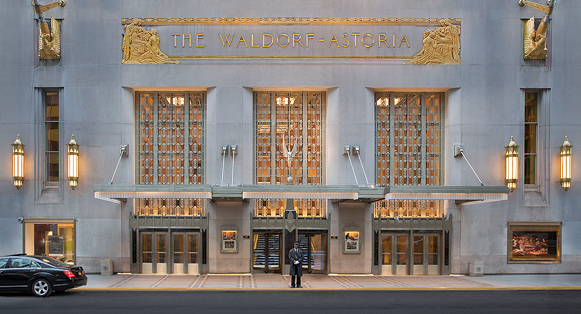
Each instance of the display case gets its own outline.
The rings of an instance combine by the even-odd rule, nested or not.
[[[238,253],[238,228],[235,226],[225,226],[221,228],[221,253]]]
[[[360,229],[357,227],[347,227],[349,228],[344,228],[344,241],[343,252],[346,253],[360,253]]]
[[[24,219],[24,253],[31,255],[42,255],[49,256],[62,262],[72,265],[76,263],[76,220],[70,220],[34,219]]]
[[[558,222],[509,222],[508,227],[508,263],[561,263],[561,229],[562,223]]]

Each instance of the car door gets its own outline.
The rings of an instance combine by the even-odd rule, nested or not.
[[[4,279],[5,287],[16,288],[27,288],[29,279],[33,276],[40,267],[37,263],[30,259],[26,257],[12,257],[7,265],[4,269]]]
[[[5,257],[1,258],[0,259],[0,288],[2,288],[6,285],[5,282],[5,267],[7,264],[9,260],[9,258],[3,258]]]

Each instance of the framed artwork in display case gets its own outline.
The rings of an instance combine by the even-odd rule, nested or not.
[[[221,253],[238,253],[238,228],[235,226],[225,226],[221,228]]]
[[[59,257],[64,255],[64,237],[58,236],[47,236],[47,239],[49,256],[59,256]]]
[[[357,227],[346,227],[348,228],[344,228],[344,240],[343,253],[360,253],[360,234],[361,236],[360,229]]]
[[[508,263],[561,263],[561,222],[509,222],[508,227]]]

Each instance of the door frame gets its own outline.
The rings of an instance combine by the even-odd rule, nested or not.
[[[198,234],[198,256],[196,264],[197,264],[197,274],[200,274],[200,267],[202,263],[203,235],[200,229],[187,229],[179,228],[181,229],[163,228],[139,228],[137,234],[137,258],[139,273],[144,273],[143,262],[143,246],[142,235],[148,233],[152,234],[152,265],[151,274],[169,274],[173,273],[173,256],[174,252],[173,245],[173,235],[181,233],[186,235],[189,234]],[[157,246],[156,235],[159,234],[166,234],[166,271],[162,273],[158,272],[158,264],[165,264],[157,262]],[[187,241],[187,237],[184,237],[184,241]],[[189,262],[188,266],[194,264]]]
[[[158,271],[158,264],[164,264],[162,263],[158,263],[157,258],[157,252],[158,254],[157,245],[157,235],[165,234],[166,238],[166,275],[169,269],[169,258],[167,249],[168,245],[168,239],[170,235],[169,230],[165,229],[149,229],[147,230],[139,230],[138,237],[138,255],[139,269],[140,273],[151,274],[161,274]],[[152,252],[151,250],[152,257],[151,268],[151,272],[144,272],[143,252],[143,236],[146,234],[152,234]]]
[[[201,256],[200,252],[201,240],[201,232],[197,231],[185,230],[178,229],[180,230],[170,230],[171,241],[169,247],[170,255],[170,259],[169,261],[171,273],[176,273],[175,270],[174,255],[175,251],[173,238],[177,235],[184,235],[183,240],[184,251],[182,252],[184,255],[184,259],[182,271],[180,274],[184,274],[197,275],[199,274]],[[197,255],[196,262],[192,263],[188,262],[188,258],[185,257],[189,255],[188,236],[193,235],[197,236]]]
[[[326,230],[322,231],[308,231],[310,230],[303,231],[299,230],[297,235],[304,235],[307,237],[308,241],[307,245],[309,249],[307,251],[307,267],[306,271],[309,273],[320,274],[327,274],[329,267],[329,238],[328,234]],[[311,254],[310,246],[312,237],[312,236],[316,235],[322,235],[326,237],[324,241],[325,245],[325,250],[324,255],[325,253],[324,270],[315,270],[311,269],[311,265],[309,261]]]
[[[266,234],[265,243],[265,262],[263,272],[266,273],[283,273],[284,259],[285,257],[283,251],[283,230],[277,231],[279,230],[253,230],[252,237],[253,239],[256,234]],[[279,235],[279,265],[278,270],[269,271],[268,256],[270,251],[268,247],[268,242],[271,235]],[[263,268],[255,268],[254,257],[254,243],[251,243],[251,268],[253,273],[262,269]]]
[[[445,251],[444,244],[444,233],[440,230],[381,230],[379,237],[379,263],[380,275],[442,275],[443,273],[443,264]],[[407,236],[406,257],[405,274],[400,268],[398,271],[396,263],[397,236],[403,236]],[[430,267],[428,264],[428,242],[429,236],[437,236],[438,254],[437,259],[438,265]],[[422,266],[414,266],[414,237],[423,236]],[[384,258],[383,243],[384,236],[392,236],[391,251],[391,265],[383,265]],[[421,273],[417,272],[421,269]]]
[[[413,237],[423,237],[422,250],[422,265],[417,266],[414,264],[411,265],[412,270],[411,275],[438,275],[442,274],[441,268],[442,262],[442,234],[431,232],[425,232],[419,233],[415,232],[417,233],[413,233]],[[430,266],[429,263],[429,240],[428,242],[430,236],[437,236],[437,265]],[[411,249],[412,256],[416,254],[414,250],[413,243]],[[411,262],[414,262],[413,258]]]
[[[399,231],[394,231],[392,232],[382,232],[381,235],[380,249],[381,259],[381,267],[382,275],[410,275],[410,258],[409,253],[410,249],[410,233]],[[406,265],[398,265],[397,262],[398,258],[397,257],[398,253],[397,249],[398,247],[398,243],[397,238],[405,235],[406,239],[405,253],[406,259]],[[383,265],[383,257],[384,253],[383,248],[383,238],[387,236],[392,236],[391,249],[391,265]]]

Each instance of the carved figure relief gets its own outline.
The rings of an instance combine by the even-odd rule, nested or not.
[[[548,15],[543,19],[536,31],[534,26],[535,22],[534,16],[529,20],[525,22],[524,31],[524,60],[533,60],[546,59],[547,55],[546,40],[546,34],[548,23]]]
[[[418,54],[414,55],[410,61],[403,63],[406,64],[418,64],[422,65],[439,64],[461,64],[461,60],[459,55],[460,51],[460,42],[459,38],[461,31],[461,26],[453,25],[451,19],[440,19],[438,23],[442,24],[434,30],[426,30],[423,35],[423,45],[422,49]]]
[[[44,5],[35,4],[36,1],[34,1],[33,0],[32,5],[36,13],[40,15],[44,12],[45,12],[59,6],[63,7],[67,4],[66,3],[65,1],[59,1]]]
[[[39,59],[60,59],[60,22],[52,17],[51,17],[51,25],[50,30],[47,22],[39,22]]]
[[[122,45],[123,55],[122,64],[158,64],[167,63],[178,64],[179,61],[170,60],[168,56],[160,51],[159,44],[160,40],[155,29],[148,31],[144,30],[140,25],[142,21],[139,19],[133,19],[131,24],[124,26],[125,32]]]
[[[556,0],[548,0],[546,6],[532,2],[520,0],[519,4],[521,7],[525,5],[542,12],[546,14],[535,31],[535,20],[534,16],[525,22],[524,29],[524,60],[542,60],[547,58],[546,35],[549,21],[549,17],[552,13]]]
[[[283,144],[282,142],[283,148],[282,147],[283,156],[287,159],[287,163],[289,170],[289,175],[287,179],[288,184],[292,184],[293,180],[293,178],[291,174],[292,165],[292,161],[296,154],[298,150],[298,137],[295,137],[295,142],[292,149],[287,148],[287,146],[285,142],[284,135],[282,138]],[[289,132],[289,141],[290,139],[290,130]]]

